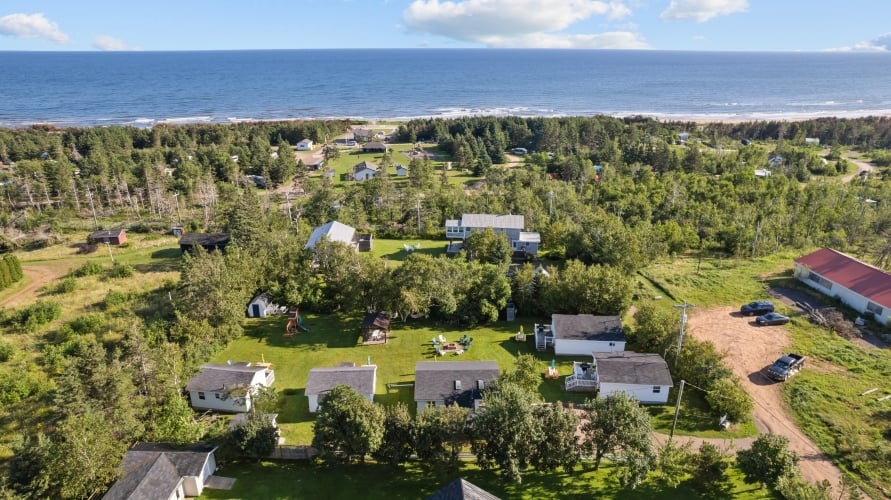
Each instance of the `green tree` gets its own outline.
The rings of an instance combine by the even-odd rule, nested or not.
[[[152,431],[153,440],[160,442],[166,442],[180,445],[184,445],[197,442],[203,436],[205,429],[195,417],[194,413],[186,400],[178,393],[171,391],[165,396],[163,404],[159,406],[155,414]]]
[[[47,466],[52,456],[52,442],[40,432],[34,438],[22,437],[12,446],[13,456],[9,458],[7,466],[6,484],[12,490],[23,498],[45,498],[48,493],[50,482],[49,472]]]
[[[693,455],[690,442],[680,446],[676,442],[669,440],[658,451],[658,455],[655,472],[658,483],[670,488],[674,488],[678,486],[687,475],[693,459]]]
[[[595,459],[595,470],[599,469],[602,458],[607,454],[641,455],[655,460],[650,437],[651,429],[648,412],[633,398],[621,391],[602,398],[585,401],[585,415],[582,427],[583,437],[583,449]]]
[[[413,453],[412,442],[413,421],[406,405],[400,402],[392,406],[385,407],[384,432],[381,444],[372,454],[375,459],[393,466],[407,462]]]
[[[476,262],[458,264],[464,266],[465,276],[463,283],[458,283],[460,300],[457,307],[458,319],[466,325],[473,326],[479,323],[493,322],[497,320],[501,310],[505,308],[510,295],[510,283],[504,272],[504,269],[491,264],[481,264]]]
[[[777,481],[776,490],[785,500],[832,500],[835,498],[844,498],[841,496],[836,497],[832,494],[830,481],[825,480],[821,483],[812,483],[803,478],[798,474],[781,476]],[[852,500],[862,498],[857,487],[855,486],[848,498]]]
[[[538,423],[540,429],[529,458],[530,464],[540,471],[545,472],[555,471],[559,466],[566,472],[571,474],[580,459],[580,450],[576,434],[579,420],[575,412],[564,407],[560,402],[548,405],[537,405],[533,407],[533,420]]]
[[[475,231],[465,240],[464,247],[468,258],[486,263],[500,265],[506,265],[510,263],[513,252],[507,237],[505,233],[497,233],[490,228],[486,228],[480,231]]]
[[[762,483],[772,488],[776,487],[780,478],[784,476],[793,475],[797,472],[799,458],[797,454],[789,448],[788,437],[772,434],[761,434],[753,443],[750,449],[737,451],[737,465],[744,475],[744,479],[747,484]]]
[[[364,462],[366,455],[375,451],[382,443],[384,416],[382,410],[353,389],[345,385],[339,385],[332,389],[321,402],[315,424],[312,446],[318,450],[320,458],[327,461],[341,461],[346,462],[355,461]]]
[[[695,489],[710,497],[726,498],[732,489],[732,484],[727,473],[730,463],[729,458],[711,443],[704,442],[700,445],[699,453],[693,456],[692,484]]]
[[[453,471],[458,469],[460,452],[469,439],[467,431],[467,409],[455,405],[424,409],[416,418],[412,438],[413,447],[423,466],[435,470],[444,468]]]
[[[524,353],[519,355],[515,358],[513,366],[500,375],[499,380],[503,383],[516,385],[525,391],[530,394],[537,394],[539,386],[542,380],[540,367],[538,359],[533,354]]]
[[[648,302],[641,305],[634,314],[634,326],[629,335],[629,341],[637,352],[651,352],[662,353],[672,344],[678,332],[679,322],[676,314],[671,311],[658,308],[653,304]]]
[[[260,458],[267,457],[272,454],[278,442],[278,430],[274,425],[269,415],[252,408],[247,414],[246,421],[232,430],[229,438],[234,447],[245,455]]]
[[[114,429],[116,422],[98,411],[89,410],[82,414],[69,416],[61,425],[53,437],[51,457],[47,466],[47,476],[51,478],[50,497],[67,499],[86,498],[99,493],[118,477],[118,468],[126,451],[128,441],[118,439],[119,432]]]
[[[540,425],[533,417],[531,395],[524,387],[499,380],[487,388],[484,395],[485,411],[474,413],[470,421],[470,431],[473,438],[472,451],[476,454],[479,465],[484,469],[499,467],[505,478],[518,483],[522,482],[521,472],[529,463],[535,443],[538,439]]]
[[[705,397],[714,415],[726,415],[729,420],[733,422],[745,422],[751,419],[754,408],[754,403],[751,397],[735,378],[724,378],[714,381]]]

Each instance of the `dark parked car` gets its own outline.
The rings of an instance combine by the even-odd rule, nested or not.
[[[757,317],[756,320],[757,324],[762,326],[771,325],[781,325],[786,324],[791,320],[786,316],[775,312],[771,312]]]
[[[775,311],[773,303],[769,301],[759,300],[746,304],[741,307],[740,311],[744,316],[761,315]]]

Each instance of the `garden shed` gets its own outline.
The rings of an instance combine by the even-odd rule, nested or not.
[[[382,344],[386,343],[390,329],[390,319],[387,313],[382,312],[373,312],[366,315],[361,326],[361,331],[363,338],[363,344]]]
[[[126,242],[126,231],[123,229],[118,229],[116,230],[101,230],[91,233],[88,239],[90,243],[105,243],[113,245],[119,245]]]

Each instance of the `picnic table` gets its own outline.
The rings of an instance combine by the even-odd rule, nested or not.
[[[461,354],[464,352],[464,348],[461,344],[452,342],[454,343],[450,343],[444,344],[440,347],[443,352],[450,353]]]

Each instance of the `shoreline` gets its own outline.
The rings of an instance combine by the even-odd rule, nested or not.
[[[157,125],[233,124],[314,121],[335,121],[339,120],[360,123],[403,123],[413,120],[436,119],[451,119],[481,117],[558,118],[606,116],[619,119],[638,117],[648,118],[661,122],[688,122],[702,125],[715,123],[736,124],[750,122],[797,122],[829,118],[840,119],[891,118],[891,109],[829,112],[793,113],[777,113],[759,112],[748,114],[699,114],[695,113],[611,112],[577,114],[508,112],[503,109],[471,109],[467,108],[438,114],[384,117],[344,116],[271,117],[265,118],[217,117],[208,115],[171,118],[107,118],[87,120],[25,120],[10,122],[0,120],[0,129],[20,129],[33,127],[78,128],[117,126],[149,129]]]

